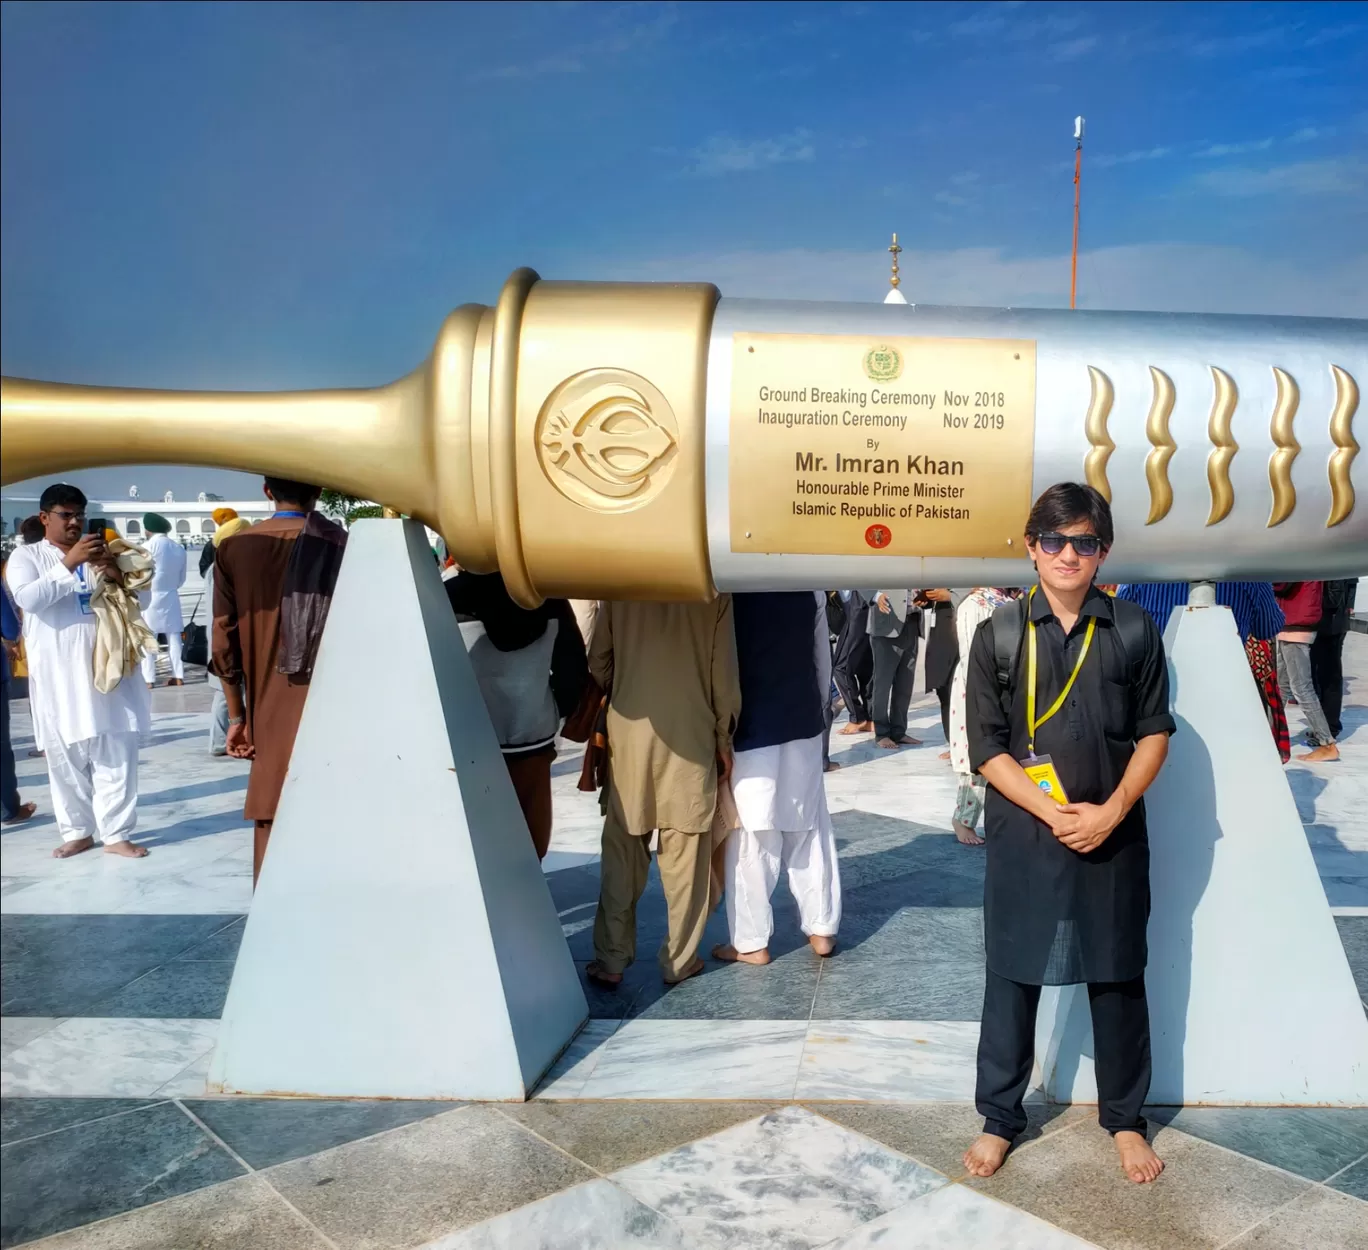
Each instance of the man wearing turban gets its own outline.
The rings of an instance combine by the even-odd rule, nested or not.
[[[186,554],[184,548],[170,536],[171,524],[164,516],[148,512],[142,519],[143,528],[148,537],[146,547],[154,562],[155,567],[152,582],[142,597],[143,618],[154,634],[166,634],[172,676],[168,684],[176,686],[184,685],[184,665],[182,657],[182,634],[184,623],[179,592],[186,579]],[[149,688],[156,684],[157,650],[148,651],[142,662],[142,674]]]

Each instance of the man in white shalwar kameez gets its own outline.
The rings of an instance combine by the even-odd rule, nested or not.
[[[62,859],[92,848],[97,836],[107,852],[137,858],[148,853],[128,840],[136,825],[139,736],[150,729],[150,697],[146,686],[135,677],[127,677],[106,695],[94,686],[94,652],[98,620],[89,603],[94,584],[90,566],[106,563],[104,537],[84,534],[86,498],[76,487],[60,483],[43,491],[39,513],[46,533],[42,542],[17,548],[8,561],[5,577],[15,602],[25,614],[26,651],[32,677],[31,702],[36,745],[46,753],[54,814],[64,843],[52,854]]]
[[[153,634],[166,634],[171,677],[169,685],[184,685],[184,665],[182,655],[184,621],[179,592],[186,579],[186,551],[179,543],[170,537],[170,522],[159,514],[149,513],[143,516],[143,527],[149,538],[145,545],[156,566],[151,584],[141,596],[144,620]],[[155,685],[157,668],[157,650],[153,647],[142,660],[142,676],[149,687]]]
[[[734,614],[742,704],[736,733],[732,786],[741,825],[726,842],[726,910],[732,943],[714,948],[713,955],[721,960],[766,964],[773,927],[771,897],[783,868],[798,908],[801,927],[817,955],[831,954],[841,915],[840,883],[834,835],[826,803],[823,763],[824,716],[822,704],[830,682],[830,656],[823,601],[811,592],[742,594],[734,596]]]

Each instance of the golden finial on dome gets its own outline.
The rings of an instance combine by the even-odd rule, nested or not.
[[[892,242],[887,250],[892,254],[892,271],[889,285],[896,290],[900,284],[898,256],[903,250],[898,243],[898,237],[896,231],[892,235]]]

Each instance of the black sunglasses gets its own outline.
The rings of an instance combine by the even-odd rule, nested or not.
[[[1095,535],[1068,535],[1057,532],[1044,532],[1037,536],[1036,543],[1041,550],[1051,556],[1060,554],[1066,545],[1071,545],[1078,556],[1084,558],[1091,558],[1097,555],[1102,548],[1101,540]]]

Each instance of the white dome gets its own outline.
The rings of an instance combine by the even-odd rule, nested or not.
[[[894,288],[889,290],[883,301],[884,304],[891,304],[906,305],[907,301],[898,289]]]

